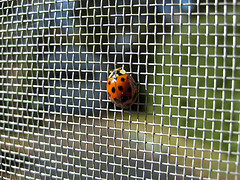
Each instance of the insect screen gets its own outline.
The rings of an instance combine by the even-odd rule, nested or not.
[[[0,178],[5,179],[139,179],[240,179],[240,174],[240,30],[240,3],[236,0],[117,0],[1,0],[0,5],[0,118]],[[128,109],[123,109],[115,105],[109,98],[114,92],[108,93],[106,88],[108,77],[112,70],[122,67],[136,81],[137,101]],[[134,99],[126,96],[131,104]],[[125,85],[120,89],[115,89],[118,93]]]

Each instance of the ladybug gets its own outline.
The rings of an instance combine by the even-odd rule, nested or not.
[[[112,72],[109,76],[107,82],[107,89],[108,95],[110,99],[115,105],[124,109],[128,109],[133,105],[137,98],[138,91],[136,83],[132,77],[128,74],[126,72],[123,68],[124,67],[122,67],[112,71]]]

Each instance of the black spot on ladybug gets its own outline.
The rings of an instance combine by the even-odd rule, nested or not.
[[[131,106],[132,105],[131,101],[130,103],[127,103],[126,106]]]
[[[135,92],[134,95],[132,99],[135,99],[137,95]]]
[[[108,83],[110,86],[111,82],[111,81],[109,81]]]
[[[123,87],[122,86],[118,86],[118,88],[121,92],[123,89]]]
[[[124,95],[122,97],[121,95],[121,100],[122,102],[126,102],[128,99],[128,97]]]
[[[112,87],[112,93],[115,93],[115,87]]]
[[[127,90],[129,91],[127,92],[131,92],[132,90],[132,88],[130,86]]]
[[[111,97],[111,95],[112,94],[108,93],[108,96]]]
[[[124,82],[126,80],[124,78],[120,78],[122,79],[120,80]]]
[[[118,98],[114,98],[114,100],[117,104],[121,102],[120,101]]]

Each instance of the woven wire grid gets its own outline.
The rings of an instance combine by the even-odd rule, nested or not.
[[[240,60],[240,3],[235,0],[205,0],[121,0],[117,1],[107,0],[86,1],[66,0],[1,0],[0,5],[0,47],[1,51],[0,68],[0,175],[2,179],[115,179],[240,179],[240,147],[239,143],[240,133]],[[109,71],[124,65],[126,71],[131,74],[138,84],[138,99],[130,109],[125,110],[115,106],[107,97],[106,84]]]

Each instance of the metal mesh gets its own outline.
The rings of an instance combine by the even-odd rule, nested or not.
[[[0,178],[5,179],[118,179],[239,179],[240,175],[240,130],[240,16],[240,3],[236,0],[150,0],[146,1],[140,0],[84,0],[80,1],[68,0],[1,0],[0,5],[0,52]],[[138,83],[138,100],[128,111],[115,106],[107,97],[106,84],[110,70],[123,66]]]

